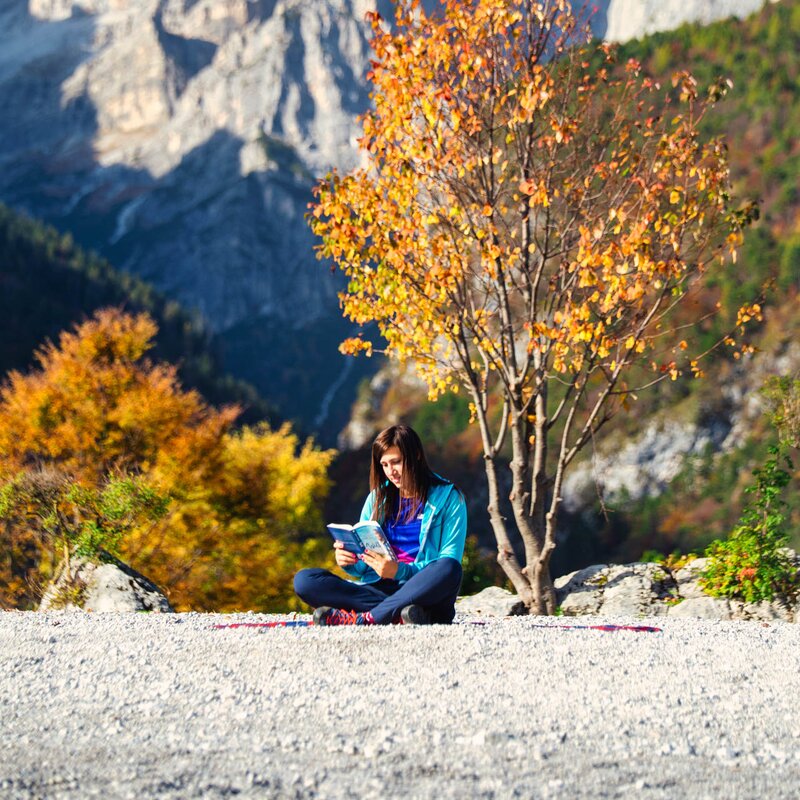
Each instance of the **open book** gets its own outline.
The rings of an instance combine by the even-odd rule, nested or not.
[[[378,522],[369,520],[352,525],[342,524],[331,524],[327,525],[328,530],[334,539],[344,543],[345,549],[359,556],[363,554],[365,550],[370,550],[397,562],[397,556]]]

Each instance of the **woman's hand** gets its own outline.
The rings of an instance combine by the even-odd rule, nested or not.
[[[343,541],[334,541],[335,559],[338,566],[343,568],[345,567],[354,565],[358,560],[355,554],[345,549]]]
[[[367,549],[361,559],[378,574],[380,578],[394,579],[398,571],[399,565],[396,561]]]

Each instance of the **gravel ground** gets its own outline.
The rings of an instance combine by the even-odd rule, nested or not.
[[[560,624],[649,623],[645,620],[507,618],[480,625],[375,628],[215,629],[213,624],[273,619],[258,615],[139,615],[0,612],[0,796],[4,798],[312,798],[712,798],[797,798],[800,794],[800,625],[651,619],[663,633],[606,632],[555,627]]]

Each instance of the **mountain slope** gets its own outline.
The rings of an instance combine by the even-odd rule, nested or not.
[[[19,214],[0,204],[0,381],[11,368],[24,371],[32,365],[32,352],[48,339],[55,341],[61,331],[83,320],[98,308],[111,305],[134,311],[147,311],[160,327],[154,356],[178,364],[181,378],[186,385],[197,389],[214,404],[239,403],[244,409],[243,420],[254,421],[272,416],[274,412],[250,386],[222,374],[220,360],[207,327],[199,315],[186,312],[174,301],[168,300],[140,280],[116,271],[104,260],[77,247],[69,235],[60,235],[53,229]]]
[[[362,77],[368,52],[362,18],[369,5],[357,0],[327,3],[230,1],[225,3],[150,0],[135,2],[88,2],[2,3],[0,10],[0,98],[5,112],[0,134],[0,199],[73,233],[77,241],[99,251],[121,269],[144,278],[168,296],[199,310],[216,333],[275,326],[297,332],[297,341],[315,337],[314,324],[338,317],[336,294],[342,281],[315,262],[312,237],[303,219],[315,175],[334,165],[349,169],[355,162],[356,115],[368,102]],[[272,390],[275,369],[270,353],[258,352],[234,333],[223,344],[232,364],[258,365],[254,375],[263,389]],[[285,410],[312,418],[319,410],[318,396],[310,392]],[[318,337],[323,364],[343,365],[333,336]],[[276,360],[299,364],[288,385],[299,379],[305,348],[299,345],[290,353],[276,352]]]

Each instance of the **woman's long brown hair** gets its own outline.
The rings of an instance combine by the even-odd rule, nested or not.
[[[408,518],[400,521],[407,522],[418,513],[418,507],[426,502],[430,487],[445,482],[432,472],[427,462],[421,441],[417,433],[407,425],[399,424],[387,428],[379,433],[373,443],[370,476],[370,488],[375,494],[372,518],[382,523],[386,521],[387,517],[400,508],[398,488],[387,479],[380,463],[383,456],[391,447],[398,447],[403,459],[403,495],[417,501],[409,504],[405,514]]]

